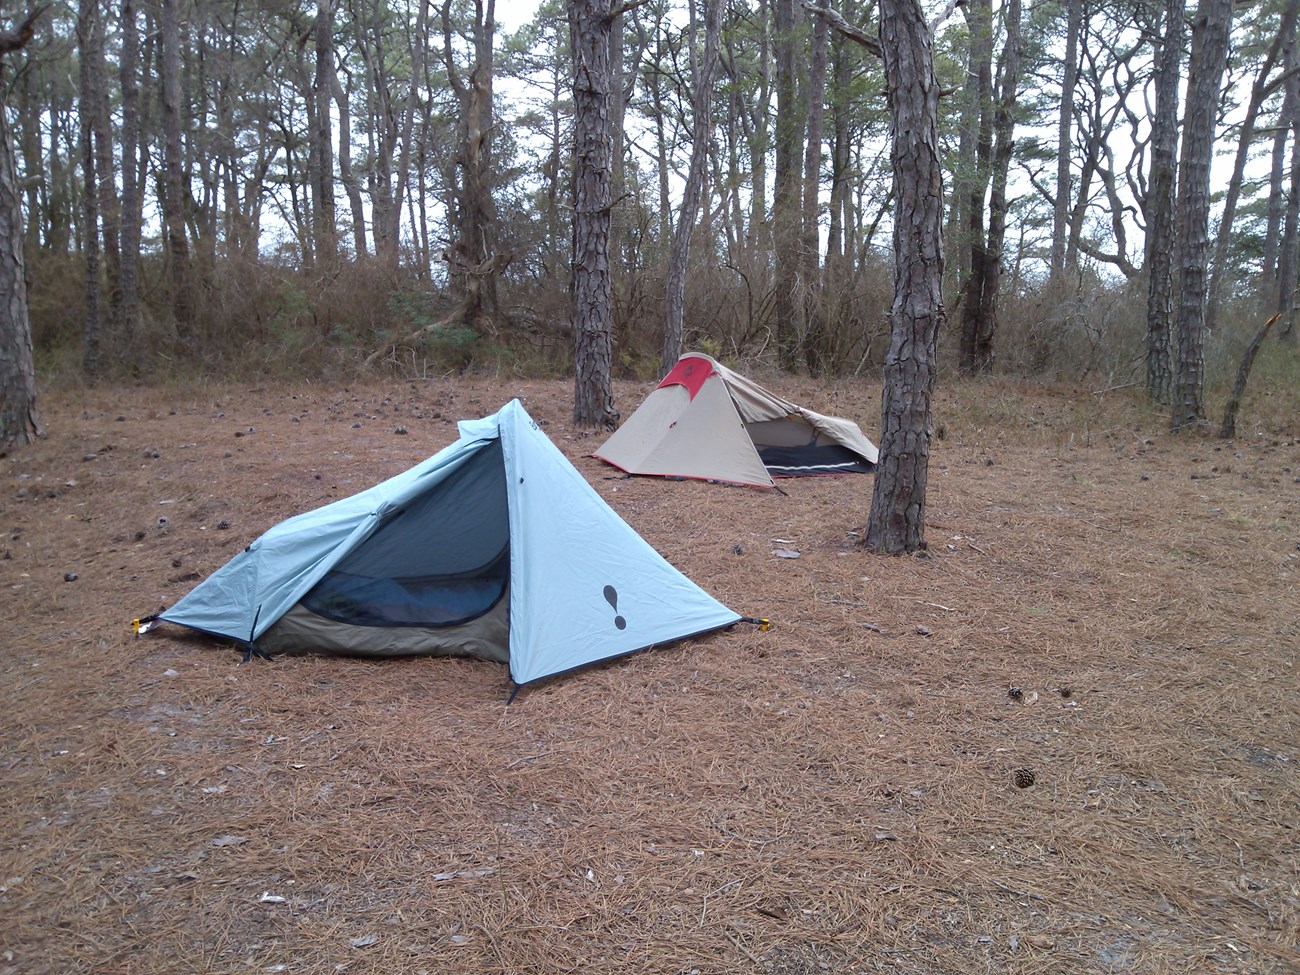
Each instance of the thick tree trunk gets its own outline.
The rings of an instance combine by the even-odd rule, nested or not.
[[[574,73],[573,81],[575,157],[573,184],[573,242],[571,292],[571,317],[575,340],[575,398],[573,420],[577,427],[613,429],[619,419],[612,392],[611,293],[611,272],[609,246],[611,211],[611,151],[609,38],[612,25],[609,0],[571,0],[571,30]]]
[[[35,373],[26,285],[24,248],[23,203],[16,172],[13,142],[9,126],[7,107],[0,98],[0,457],[12,447],[29,444],[44,432],[36,402]],[[37,10],[17,30],[0,33],[0,70],[7,68],[5,57],[25,46],[31,38]]]
[[[1205,418],[1203,399],[1204,377],[1204,319],[1207,288],[1206,267],[1209,250],[1209,192],[1218,104],[1227,63],[1233,0],[1201,0],[1193,27],[1191,59],[1189,63],[1182,153],[1178,178],[1179,303],[1175,329],[1177,351],[1175,389],[1171,424],[1174,431],[1201,424]]]
[[[945,318],[942,295],[944,203],[938,137],[938,87],[934,74],[931,36],[919,0],[881,0],[880,29],[889,99],[895,198],[894,244],[895,258],[894,298],[891,313],[891,341],[884,367],[880,453],[865,541],[866,546],[884,553],[902,553],[924,548],[928,464],[932,435],[931,405],[937,365],[937,340]]]
[[[1170,403],[1173,393],[1172,336],[1173,330],[1176,191],[1178,148],[1178,96],[1184,32],[1185,0],[1165,0],[1163,37],[1156,63],[1155,84],[1155,111],[1152,123],[1151,148],[1151,168],[1146,212],[1147,226],[1146,266],[1148,278],[1146,349],[1146,387],[1149,398],[1155,403]]]
[[[709,132],[711,128],[711,115],[713,78],[718,63],[722,0],[700,0],[704,8],[704,47],[702,59],[692,50],[694,92],[693,96],[692,149],[689,169],[671,252],[665,292],[665,329],[661,363],[663,372],[669,372],[683,353],[685,285],[691,241],[707,174]]]

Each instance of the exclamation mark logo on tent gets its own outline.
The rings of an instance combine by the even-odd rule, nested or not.
[[[618,592],[611,584],[604,587],[603,593],[606,600],[617,613]],[[625,629],[627,624],[625,618],[620,615],[616,615],[614,621],[615,626],[621,630]]]

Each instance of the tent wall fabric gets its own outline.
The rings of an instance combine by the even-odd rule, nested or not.
[[[774,477],[868,472],[874,469],[879,452],[853,421],[823,415],[783,399],[701,353],[687,353],[616,432],[593,455],[629,473],[714,480],[772,488]]]
[[[459,423],[459,440],[415,467],[367,490],[276,525],[157,618],[266,650],[394,656],[417,654],[465,655],[507,662],[512,680],[520,685],[595,662],[732,625],[742,619],[666,561],[606,504],[515,400],[487,418]]]

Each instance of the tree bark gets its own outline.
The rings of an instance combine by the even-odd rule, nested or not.
[[[1287,41],[1295,37],[1300,0],[1289,0],[1283,10],[1278,30],[1259,68],[1250,95],[1245,115],[1239,127],[1238,144],[1233,170],[1229,180],[1214,246],[1208,291],[1205,326],[1208,333],[1216,327],[1220,296],[1231,234],[1242,189],[1246,164],[1254,137],[1256,120],[1266,98],[1275,90],[1280,80],[1284,85],[1286,78],[1285,74],[1270,83],[1269,77]]]
[[[1070,207],[1070,181],[1073,141],[1072,126],[1075,108],[1074,96],[1079,74],[1079,41],[1082,28],[1084,0],[1066,0],[1066,46],[1063,64],[1061,99],[1058,120],[1056,194],[1053,203],[1053,227],[1050,260],[1051,292],[1060,294],[1066,269],[1065,259]]]
[[[82,245],[83,271],[83,370],[92,380],[101,371],[101,346],[99,300],[100,252],[97,159],[95,151],[95,109],[97,94],[95,64],[98,57],[97,40],[100,36],[98,0],[80,0],[77,21],[79,76],[80,139],[82,182],[82,207],[84,230]]]
[[[6,86],[0,86],[0,456],[17,446],[25,446],[44,433],[36,399],[35,373],[27,295],[24,248],[23,201],[18,181],[8,111],[2,96]],[[8,66],[6,56],[21,49],[30,42],[38,10],[13,31],[0,32],[0,72]]]
[[[329,271],[336,262],[338,249],[334,184],[334,160],[330,109],[335,78],[334,51],[334,13],[333,0],[317,0],[317,16],[314,30],[315,52],[312,145],[313,158],[312,175],[314,212],[313,216],[314,246],[317,263],[322,270]]]
[[[1284,83],[1283,100],[1274,133],[1269,181],[1269,189],[1266,212],[1266,227],[1262,253],[1261,288],[1266,295],[1276,286],[1281,229],[1283,224],[1284,183],[1287,138],[1291,130],[1297,99],[1300,94],[1300,80],[1292,73],[1296,66],[1296,34],[1293,30],[1290,37],[1284,39],[1283,54],[1283,72],[1287,79]]]
[[[923,549],[929,454],[933,435],[931,407],[937,364],[937,338],[945,320],[942,293],[944,200],[938,138],[938,87],[934,73],[931,36],[919,0],[880,0],[880,36],[888,88],[895,197],[894,245],[895,265],[890,347],[884,364],[881,443],[865,545],[879,552],[895,554]]]
[[[961,367],[968,375],[992,370],[1007,207],[1006,188],[1012,149],[1020,66],[1020,0],[1008,0],[1005,17],[1006,43],[1001,61],[996,106],[984,105],[980,111],[981,122],[976,157],[978,175],[969,198],[968,232],[971,236],[970,273],[964,289],[961,337]],[[977,91],[992,98],[991,41],[979,44]],[[984,11],[971,24],[992,33],[983,5],[977,3],[972,12]],[[984,234],[984,186],[989,185],[987,238]]]
[[[106,295],[110,319],[116,316],[121,300],[121,257],[120,253],[121,205],[114,156],[112,124],[105,60],[106,13],[101,6],[93,16],[92,46],[94,53],[89,65],[88,79],[91,89],[91,134],[96,180],[94,191],[98,196],[100,244],[100,257],[103,270],[103,291]]]
[[[824,18],[814,18],[812,56],[809,74],[807,138],[805,148],[799,257],[804,329],[803,344],[805,361],[810,371],[818,374],[830,367],[833,357],[827,332],[826,309],[821,279],[820,242],[820,202],[822,154],[825,112],[825,96],[829,41],[829,26]]]
[[[1300,243],[1296,238],[1300,231],[1300,91],[1291,99],[1291,113],[1285,124],[1289,125],[1291,138],[1289,190],[1287,196],[1277,263],[1276,298],[1275,309],[1283,315],[1279,334],[1280,339],[1291,340],[1294,336],[1294,314],[1297,286],[1297,268]],[[1292,79],[1292,83],[1300,88],[1300,79]]]
[[[697,55],[693,40],[692,59],[693,63],[692,148],[689,168],[670,257],[665,293],[665,329],[661,363],[663,372],[669,372],[683,353],[685,285],[691,241],[707,174],[708,146],[711,118],[713,77],[718,63],[722,0],[699,0],[704,8],[704,47],[702,58]]]
[[[571,318],[575,341],[575,396],[573,422],[577,427],[614,429],[619,419],[612,392],[611,289],[609,247],[612,193],[609,41],[612,24],[610,0],[571,0],[571,45],[574,61],[574,115],[573,236],[571,289]]]
[[[799,338],[796,297],[800,227],[799,222],[799,151],[803,135],[803,120],[798,109],[794,63],[795,23],[793,0],[774,0],[774,35],[776,78],[776,103],[773,206],[773,227],[776,340],[779,364],[783,369],[792,370],[796,367]]]
[[[132,374],[139,372],[138,349],[139,288],[138,275],[142,226],[141,199],[137,172],[139,151],[140,117],[138,71],[139,67],[139,34],[134,0],[121,0],[121,49],[119,67],[122,109],[121,146],[120,299],[113,310],[112,331]]]
[[[177,0],[161,0],[161,20],[164,166],[164,220],[172,295],[172,308],[178,336],[186,340],[192,335],[194,308],[191,293],[191,268],[184,210],[184,162],[182,149],[180,25]]]
[[[511,258],[497,249],[497,215],[491,186],[494,178],[492,148],[494,66],[493,57],[495,0],[474,3],[475,19],[472,27],[474,62],[468,76],[462,77],[453,56],[449,0],[443,6],[444,66],[459,106],[455,189],[457,202],[452,241],[445,253],[451,283],[461,302],[453,318],[480,333],[495,329],[499,311],[497,280]]]
[[[1233,0],[1201,0],[1193,26],[1191,58],[1189,62],[1183,145],[1178,177],[1179,303],[1175,329],[1177,355],[1174,398],[1171,425],[1174,432],[1202,424],[1205,418],[1203,399],[1204,375],[1204,319],[1207,288],[1206,267],[1209,249],[1209,193],[1218,103],[1227,64]]]
[[[348,197],[352,218],[353,244],[357,260],[365,258],[368,253],[365,208],[359,181],[352,167],[350,96],[336,75],[333,81],[333,94],[339,117],[339,134],[338,163],[340,180]]]
[[[1184,33],[1185,0],[1166,0],[1164,10],[1164,28],[1161,45],[1156,61],[1155,86],[1155,110],[1152,122],[1151,147],[1151,168],[1146,206],[1147,227],[1146,264],[1148,279],[1146,347],[1146,387],[1148,396],[1154,403],[1170,403],[1173,393],[1172,343],[1174,295],[1174,262],[1176,243],[1176,181],[1178,153],[1178,96]]]

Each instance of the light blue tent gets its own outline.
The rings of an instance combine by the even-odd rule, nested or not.
[[[742,619],[668,563],[606,504],[515,400],[490,417],[459,423],[459,439],[426,461],[370,489],[277,524],[157,618],[237,641],[252,651],[327,652],[381,656],[463,654],[506,662],[518,686],[598,661],[729,626]]]

